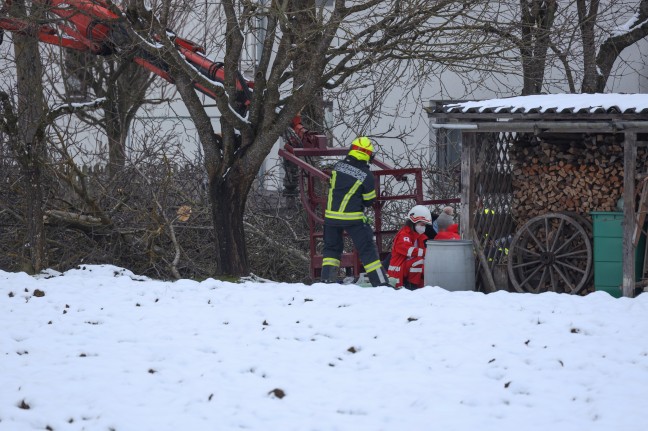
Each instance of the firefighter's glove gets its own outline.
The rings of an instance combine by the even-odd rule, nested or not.
[[[363,216],[363,220],[364,224],[371,225],[373,225],[373,220],[372,218],[367,216]]]

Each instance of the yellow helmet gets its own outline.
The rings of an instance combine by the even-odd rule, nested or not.
[[[363,136],[359,137],[352,142],[351,148],[348,154],[354,157],[359,160],[368,162],[374,150],[374,148],[369,138]]]

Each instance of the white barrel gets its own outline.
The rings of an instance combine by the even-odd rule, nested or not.
[[[424,281],[426,286],[439,286],[450,291],[466,291],[475,289],[475,257],[472,241],[464,240],[429,240],[427,243],[427,249],[425,258],[424,275]]]

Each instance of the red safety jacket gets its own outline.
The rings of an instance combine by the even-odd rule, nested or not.
[[[392,248],[392,255],[388,269],[388,276],[400,279],[396,287],[401,287],[406,280],[412,285],[418,287],[423,287],[423,270],[424,258],[426,250],[424,241],[428,239],[425,234],[419,234],[405,225],[395,236]]]

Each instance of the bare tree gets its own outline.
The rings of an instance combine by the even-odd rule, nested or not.
[[[569,2],[562,2],[539,0],[513,0],[515,1],[493,3],[492,8],[498,12],[491,21],[483,24],[484,30],[499,35],[506,46],[518,54],[515,58],[507,54],[501,57],[500,65],[513,62],[521,65],[522,94],[536,94],[556,88],[560,91],[604,92],[606,87],[623,50],[635,44],[648,35],[648,1],[602,0],[576,0]]]
[[[43,122],[45,110],[41,78],[42,68],[37,40],[31,34],[17,34],[13,37],[17,79],[15,99],[5,92],[0,92],[0,101],[2,105],[2,117],[0,117],[0,128],[7,136],[9,145],[19,164],[26,193],[26,210],[27,236],[25,246],[29,249],[31,270],[40,271],[47,262],[45,251],[45,234],[43,222],[43,167],[46,157],[46,152]],[[13,1],[7,11],[10,16],[36,21],[42,18],[43,10],[37,4],[28,9],[25,1]]]
[[[137,112],[144,104],[148,102],[145,96],[149,87],[155,78],[146,70],[133,63],[131,58],[118,56],[106,57],[99,57],[86,53],[67,51],[65,65],[68,74],[74,74],[79,76],[79,84],[93,91],[85,93],[84,101],[88,98],[105,98],[103,113],[79,112],[79,118],[85,122],[104,131],[107,139],[109,158],[108,164],[111,177],[124,168],[126,157],[126,142],[130,127]]]
[[[519,55],[518,59],[521,65],[522,85],[521,95],[537,94],[542,93],[547,64],[547,53],[552,45],[551,38],[554,31],[554,24],[558,7],[558,2],[554,0],[519,0],[518,9],[512,4],[500,9],[494,21],[484,23],[484,29],[500,36],[503,42],[513,50],[518,51]]]
[[[210,18],[224,38],[225,83],[220,85],[206,78],[188,65],[177,52],[162,25],[156,20],[156,9],[137,8],[136,16],[158,35],[162,46],[158,48],[143,42],[141,46],[167,62],[180,94],[196,125],[204,154],[208,175],[217,253],[218,273],[241,275],[247,273],[249,267],[244,235],[243,213],[246,199],[263,159],[297,114],[325,90],[336,89],[356,73],[393,62],[416,58],[442,64],[469,65],[481,57],[484,53],[467,50],[462,43],[467,37],[463,31],[465,12],[472,6],[486,2],[405,0],[388,2],[375,0],[348,5],[346,1],[337,0],[327,7],[321,2],[310,0],[259,2],[227,0],[214,5],[212,12],[223,19]],[[237,69],[244,55],[244,35],[251,20],[260,16],[267,22],[262,43],[263,48],[254,77],[254,91],[249,94],[241,91]],[[216,134],[203,105],[194,90],[196,84],[208,89],[218,96],[216,102],[221,113],[220,135]],[[139,34],[147,40],[150,36],[132,29],[133,34]],[[472,46],[479,42],[473,34]]]
[[[84,108],[82,106],[62,105],[50,108],[46,105],[44,88],[42,82],[43,68],[38,39],[40,25],[45,19],[45,5],[39,2],[13,1],[3,5],[1,12],[21,23],[22,28],[15,32],[13,38],[15,73],[15,88],[8,86],[0,90],[0,131],[6,135],[8,145],[19,168],[24,192],[26,235],[23,245],[29,252],[29,262],[23,269],[35,272],[42,270],[48,264],[46,244],[47,240],[44,226],[46,185],[48,164],[47,129],[59,117]],[[86,105],[96,107],[97,103],[92,102]]]
[[[49,57],[57,66],[48,80],[54,92],[60,88],[60,71],[65,78],[63,87],[65,94],[58,93],[59,99],[73,102],[104,98],[103,110],[99,112],[87,111],[79,111],[77,115],[84,122],[103,131],[107,140],[108,157],[108,167],[111,177],[123,169],[126,161],[126,143],[130,128],[137,112],[144,106],[155,105],[170,101],[165,95],[165,83],[159,80],[149,71],[134,62],[134,57],[142,51],[116,33],[114,43],[121,42],[118,49],[110,51],[107,47],[105,54],[100,56],[90,52],[65,49],[56,49]],[[172,21],[175,28],[183,28],[186,23],[188,1],[170,6],[161,13],[161,25],[168,26],[167,21]],[[158,92],[159,97],[147,97],[151,92],[150,87],[157,81]],[[129,0],[122,3],[127,7],[137,2]],[[51,18],[55,22],[61,19],[54,14]]]
[[[617,29],[606,35],[598,45],[595,30],[600,18],[600,0],[576,0],[583,47],[583,55],[584,73],[581,91],[585,93],[604,92],[614,65],[623,50],[648,36],[648,0],[641,0],[633,7],[631,19],[624,23],[617,23]]]

